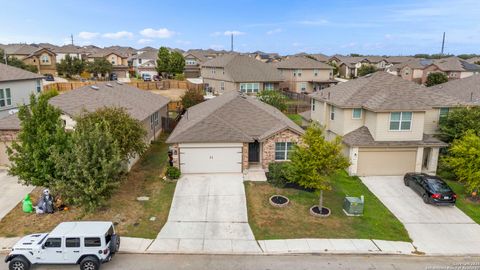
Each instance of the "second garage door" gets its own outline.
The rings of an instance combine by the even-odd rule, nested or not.
[[[378,175],[402,175],[406,173],[415,171],[416,155],[416,148],[392,149],[370,149],[359,149],[358,160],[357,175],[361,176]]]
[[[221,144],[217,145],[206,145],[203,147],[200,145],[191,145],[193,146],[186,145],[180,146],[180,168],[183,173],[225,173],[242,172],[242,149],[241,144]]]

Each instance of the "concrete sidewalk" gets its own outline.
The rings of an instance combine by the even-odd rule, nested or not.
[[[0,190],[2,191],[2,195],[0,197],[0,220],[12,210],[18,203],[22,201],[26,194],[28,194],[35,188],[32,186],[25,186],[18,183],[18,177],[8,175],[6,169],[0,169]]]

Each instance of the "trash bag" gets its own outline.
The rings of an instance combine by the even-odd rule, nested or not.
[[[33,211],[33,205],[29,194],[27,194],[24,199],[23,202],[22,208],[23,212],[28,213],[32,213]]]

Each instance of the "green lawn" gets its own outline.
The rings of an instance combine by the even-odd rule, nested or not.
[[[247,194],[248,212],[250,225],[257,239],[282,239],[305,238],[348,238],[411,241],[403,225],[395,217],[363,184],[357,177],[350,177],[345,173],[341,173],[332,178],[333,190],[324,192],[324,205],[332,210],[331,216],[324,218],[317,218],[309,215],[309,208],[318,203],[318,197],[315,193],[288,188],[283,189],[274,187],[267,183],[247,182],[245,185]],[[360,217],[347,217],[342,210],[343,200],[346,195],[351,196],[365,195],[365,214]],[[285,208],[276,208],[271,206],[267,200],[273,194],[281,194],[287,196],[290,200],[290,204]]]
[[[467,198],[467,194],[465,190],[465,188],[463,184],[456,181],[449,180],[445,180],[449,186],[453,189],[457,196],[456,206],[460,209],[477,223],[480,224],[480,203],[478,202],[475,203]]]
[[[297,125],[302,126],[303,121],[302,117],[298,114],[289,114],[287,115],[289,119],[290,119],[297,124]]]

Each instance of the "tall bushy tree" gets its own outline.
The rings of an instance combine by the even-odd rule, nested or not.
[[[453,170],[459,181],[464,182],[467,190],[472,193],[474,192],[478,192],[480,188],[480,138],[478,135],[478,131],[469,130],[460,138],[454,140],[449,150],[449,155],[443,159],[447,166]]]
[[[370,64],[364,64],[359,68],[357,73],[359,77],[367,75],[373,73],[377,71],[377,68],[374,66]]]
[[[28,65],[23,62],[15,57],[10,56],[6,56],[4,50],[0,48],[0,62],[8,65],[26,70],[31,72],[36,73],[38,72],[38,68],[36,66],[32,65]]]
[[[181,102],[182,103],[183,109],[187,109],[204,101],[204,97],[201,91],[199,91],[192,89],[188,89],[182,97]]]
[[[18,114],[21,124],[21,129],[16,139],[7,150],[11,164],[9,171],[10,174],[16,176],[25,184],[38,186],[51,187],[52,181],[57,175],[55,168],[55,162],[52,158],[52,151],[62,152],[68,140],[68,135],[64,130],[63,122],[60,120],[61,111],[48,104],[48,99],[52,95],[41,95],[37,98],[33,93],[30,97],[30,105],[24,105],[20,107]]]
[[[439,123],[441,134],[442,139],[447,142],[451,142],[455,139],[457,139],[461,137],[469,130],[475,131],[480,137],[480,107],[471,107],[469,108],[460,108],[454,109],[449,112],[448,116]]]
[[[66,55],[64,59],[63,59],[56,65],[57,69],[58,72],[70,78],[73,75],[78,75],[82,73],[84,71],[85,67],[84,61],[80,59]]]
[[[97,125],[102,131],[110,133],[118,145],[120,152],[121,158],[125,161],[138,155],[139,156],[143,154],[147,147],[144,139],[147,133],[141,122],[132,118],[124,108],[106,107],[93,112],[84,114],[82,117],[77,120],[76,129],[84,130],[91,126]]]
[[[81,205],[89,212],[93,211],[107,200],[121,181],[123,177],[122,157],[120,148],[115,140],[113,135],[104,126],[109,124],[105,121],[102,121],[93,125],[87,125],[77,126],[67,147],[67,151],[60,153],[57,152],[53,155],[57,172],[57,176],[55,182],[55,190],[59,191],[67,202]]]
[[[168,49],[168,48],[162,46],[161,48],[160,46],[157,56],[157,66],[156,68],[158,73],[160,74],[164,74],[169,72],[170,53]]]
[[[100,75],[103,77],[108,73],[112,72],[113,67],[112,65],[107,59],[103,58],[95,58],[93,62],[89,62],[86,66],[86,70],[96,76]]]
[[[289,182],[296,183],[305,188],[318,190],[320,194],[319,205],[320,210],[323,206],[323,190],[331,190],[330,177],[335,173],[348,167],[349,163],[348,159],[342,155],[342,146],[340,137],[335,138],[333,141],[327,141],[324,136],[324,129],[314,122],[306,131],[302,138],[301,144],[295,145],[290,158],[291,161],[287,168],[286,177]]]
[[[183,73],[185,64],[185,60],[183,56],[180,52],[175,51],[171,53],[169,59],[169,73],[175,74],[179,74]]]
[[[443,83],[448,82],[448,78],[446,74],[442,72],[432,72],[427,75],[427,77],[425,85],[428,87]]]
[[[270,105],[277,108],[277,109],[281,111],[285,111],[287,108],[286,100],[287,100],[286,96],[279,92],[274,90],[272,91],[264,90],[266,91],[262,91],[257,94],[257,98],[261,101]]]

